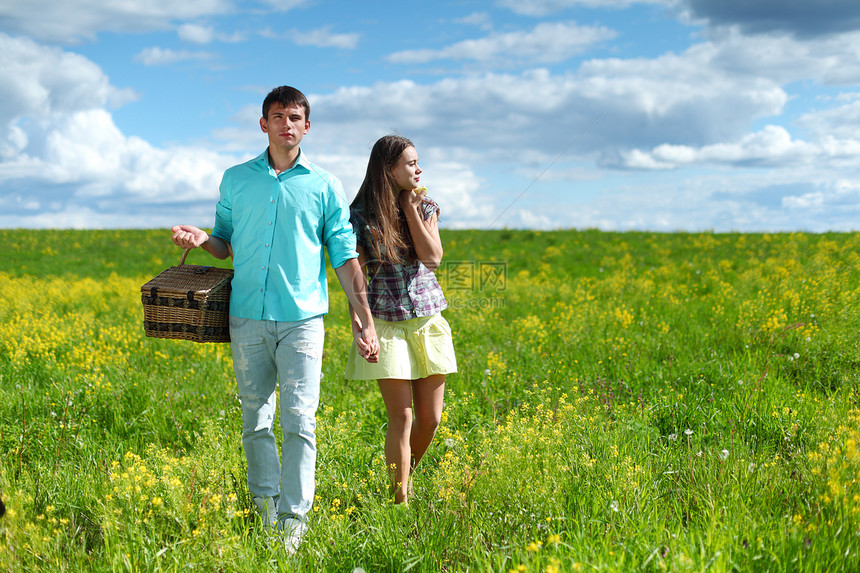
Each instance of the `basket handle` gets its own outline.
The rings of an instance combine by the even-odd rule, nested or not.
[[[187,256],[191,249],[187,248],[188,249],[185,249],[181,257],[179,264],[179,266],[181,266],[186,263],[185,262]]]

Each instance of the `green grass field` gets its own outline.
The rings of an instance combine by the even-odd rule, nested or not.
[[[318,440],[317,496],[306,541],[295,556],[284,555],[278,542],[261,530],[248,495],[229,345],[145,338],[139,286],[180,258],[166,231],[0,231],[0,493],[7,512],[0,520],[0,571],[423,571],[858,571],[860,562],[860,238],[857,234],[664,234],[585,231],[442,231],[446,257],[438,275],[446,291],[460,370],[448,380],[442,427],[415,477],[415,500],[405,509],[388,501],[382,446],[386,415],[374,383],[345,382],[342,375],[351,338],[345,298],[330,272],[331,311],[328,316]],[[194,252],[188,263],[215,264],[204,252]]]

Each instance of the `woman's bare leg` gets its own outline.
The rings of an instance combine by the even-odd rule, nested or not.
[[[411,464],[414,468],[423,457],[432,442],[441,420],[444,396],[445,375],[434,375],[421,379],[412,381],[413,418],[410,441],[411,455]]]
[[[411,456],[410,441],[413,423],[412,406],[412,389],[409,381],[392,379],[379,379],[378,384],[387,411],[388,423],[384,448],[387,468],[391,483],[390,489],[394,496],[395,503],[406,502]]]

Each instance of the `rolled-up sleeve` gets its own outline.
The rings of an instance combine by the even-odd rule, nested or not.
[[[220,188],[220,197],[216,207],[215,223],[211,234],[231,244],[233,230],[232,215],[232,198],[231,187],[228,178],[228,172],[223,176]]]
[[[438,213],[440,219],[441,217],[441,211],[437,203],[432,199],[428,197],[425,197],[421,205],[423,217],[424,220],[428,220]]]
[[[333,178],[329,185],[326,200],[323,231],[323,242],[327,248],[332,268],[338,268],[351,259],[357,258],[358,254],[356,250],[356,236],[350,221],[349,213],[342,185],[338,179]]]

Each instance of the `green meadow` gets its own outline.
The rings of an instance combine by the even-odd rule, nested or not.
[[[343,371],[351,339],[345,298],[332,272],[318,429],[317,495],[306,540],[296,555],[285,555],[277,538],[260,528],[247,487],[229,345],[145,338],[139,287],[181,257],[166,231],[0,231],[0,493],[6,509],[0,520],[0,571],[341,571],[345,572],[562,571],[858,571],[860,561],[860,234],[686,234],[443,230],[445,258],[438,274],[446,293],[460,372],[448,378],[442,426],[415,475],[415,498],[406,508],[388,500],[383,448],[386,414],[375,384],[344,381]],[[193,251],[187,263],[230,265]]]

